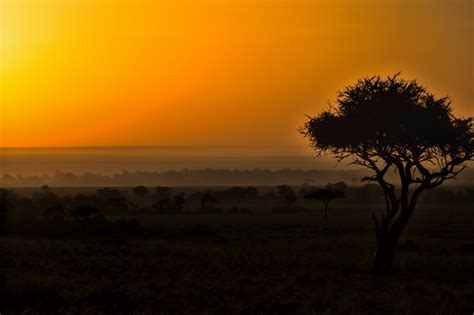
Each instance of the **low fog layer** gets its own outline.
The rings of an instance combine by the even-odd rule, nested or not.
[[[86,148],[0,149],[0,185],[4,187],[30,187],[42,185],[61,186],[123,186],[146,185],[197,186],[265,185],[276,185],[284,183],[294,185],[309,184],[324,185],[330,182],[343,181],[351,185],[359,185],[361,176],[367,175],[366,171],[343,162],[339,163],[328,157],[316,157],[301,153],[301,148],[252,148],[230,147],[195,147],[183,146],[179,147]],[[471,186],[474,180],[474,173],[468,169],[458,179],[448,184],[455,185]]]
[[[57,171],[54,175],[35,175],[29,176],[4,174],[0,179],[0,185],[4,187],[31,187],[44,185],[57,186],[123,186],[146,185],[193,186],[216,186],[249,185],[275,185],[285,183],[293,185],[309,184],[322,185],[331,182],[343,181],[357,185],[359,178],[366,174],[359,170],[349,171],[291,170],[287,169],[274,171],[266,169],[242,170],[216,169],[202,169],[200,170],[188,170],[155,172],[145,171],[138,171],[134,172],[124,171],[110,175],[103,175],[99,173],[92,173],[88,172],[76,175],[70,172]]]

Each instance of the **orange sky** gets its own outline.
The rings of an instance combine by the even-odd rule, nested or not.
[[[453,98],[457,113],[473,116],[473,14],[472,0],[355,1],[285,1],[217,0],[213,1],[67,0],[0,0],[1,18],[1,35],[0,146],[16,146],[188,145],[210,145],[283,146],[305,143],[295,130],[305,121],[304,114],[315,114],[335,98],[337,90],[361,76],[376,74],[392,74],[401,70],[405,78],[417,78],[440,96],[448,94]]]

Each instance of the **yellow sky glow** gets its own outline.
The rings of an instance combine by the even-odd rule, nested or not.
[[[1,18],[1,35],[0,146],[27,147],[46,146],[159,145],[290,145],[304,142],[295,130],[305,121],[305,114],[315,114],[335,98],[337,90],[364,75],[401,73],[406,78],[417,78],[439,96],[450,94],[459,115],[473,115],[473,2],[469,0],[357,1],[285,1],[217,0],[213,1],[67,0],[0,0]]]

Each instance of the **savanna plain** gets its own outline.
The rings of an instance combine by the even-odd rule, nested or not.
[[[401,238],[394,271],[383,275],[373,274],[370,270],[376,245],[371,214],[384,208],[383,195],[374,187],[349,188],[346,198],[332,201],[328,209],[328,221],[324,221],[323,206],[319,201],[301,199],[297,193],[306,187],[292,187],[297,198],[279,198],[282,188],[266,187],[244,190],[216,187],[155,188],[147,188],[148,192],[129,187],[107,189],[44,187],[40,188],[16,188],[8,191],[15,205],[8,213],[9,233],[0,242],[6,258],[7,292],[3,300],[5,313],[57,313],[63,314],[92,313],[132,313],[139,314],[210,313],[396,314],[471,314],[474,310],[474,226],[472,193],[453,188],[436,190],[421,201],[410,223]],[[102,210],[72,211],[75,203],[82,204],[86,200]],[[176,206],[180,201],[172,196],[186,196],[181,205]],[[168,202],[158,196],[161,192],[169,195]],[[54,207],[59,199],[64,207]],[[112,196],[118,193],[122,201]]]

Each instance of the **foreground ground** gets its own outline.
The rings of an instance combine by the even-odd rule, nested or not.
[[[320,212],[285,214],[260,213],[232,215],[144,215],[137,217],[148,232],[140,237],[124,237],[114,235],[91,239],[58,239],[9,237],[0,241],[8,256],[8,295],[6,299],[6,313],[98,313],[103,312],[126,313],[247,313],[372,314],[472,314],[474,310],[474,222],[471,204],[446,205],[420,207],[403,236],[397,260],[397,271],[391,275],[377,276],[369,272],[375,245],[370,207],[335,206],[331,211],[328,225],[322,225]]]

